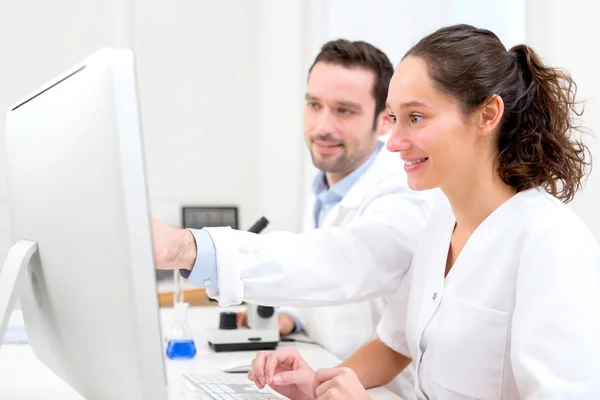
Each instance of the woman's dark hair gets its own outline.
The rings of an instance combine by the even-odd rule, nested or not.
[[[487,103],[493,94],[500,96],[504,103],[504,113],[498,127],[498,174],[504,182],[520,191],[535,187],[542,186],[551,194],[564,202],[569,202],[581,188],[591,165],[589,150],[579,139],[570,137],[572,133],[581,129],[574,119],[582,114],[576,110],[576,85],[567,72],[545,66],[533,49],[525,45],[514,46],[508,52],[495,34],[489,31],[466,25],[457,25],[443,28],[422,39],[406,53],[404,57],[413,56],[422,58],[428,64],[428,73],[438,88],[461,103],[462,112],[467,116]]]

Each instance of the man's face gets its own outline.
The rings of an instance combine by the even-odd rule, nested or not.
[[[350,68],[319,61],[313,68],[309,76],[304,114],[305,136],[315,166],[324,172],[338,175],[338,181],[365,161],[375,149],[378,133],[374,126],[375,100],[372,93],[376,77],[373,72],[362,68]]]

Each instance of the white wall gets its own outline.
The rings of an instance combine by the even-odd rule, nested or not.
[[[258,184],[258,173],[254,159],[259,147],[257,137],[257,64],[256,49],[257,35],[256,10],[251,2],[237,1],[233,7],[229,2],[212,2],[189,0],[173,2],[161,0],[136,0],[134,8],[134,47],[137,57],[138,78],[147,169],[147,178],[153,214],[173,225],[180,225],[180,206],[185,205],[240,205],[242,225],[249,224],[251,218],[257,218],[258,204],[254,191]]]
[[[547,63],[566,69],[571,73],[578,86],[578,98],[586,102],[582,121],[585,126],[594,132],[595,137],[586,135],[584,140],[591,150],[595,165],[584,189],[571,204],[572,209],[583,219],[600,243],[600,144],[598,140],[600,133],[600,75],[597,70],[600,63],[600,47],[597,42],[600,37],[600,3],[586,0],[528,0],[528,41],[541,55]]]
[[[505,0],[501,2],[474,0],[408,0],[374,0],[368,1],[323,0],[323,4],[326,23],[323,29],[323,39],[328,40],[340,37],[356,40],[365,40],[382,49],[396,66],[406,51],[422,37],[443,26],[460,23],[464,23],[491,30],[496,33],[507,46],[525,40],[525,0]]]
[[[306,53],[307,33],[311,28],[307,23],[307,3],[303,0],[261,0],[259,10],[259,41],[258,58],[259,68],[257,96],[258,100],[258,135],[259,184],[258,189],[260,215],[265,215],[272,222],[268,229],[300,231],[303,211],[302,194],[304,189],[302,184],[303,170],[302,160],[307,151],[305,145],[303,131],[303,109],[307,70],[309,66]]]
[[[180,207],[184,205],[240,205],[240,228],[247,229],[263,214],[271,221],[268,229],[298,230],[302,171],[300,158],[303,150],[301,108],[303,100],[304,53],[302,49],[305,28],[303,3],[299,0],[281,2],[276,0],[213,2],[190,0],[174,2],[163,0],[135,0],[133,42],[137,53],[149,190],[154,215],[173,225],[180,224]]]

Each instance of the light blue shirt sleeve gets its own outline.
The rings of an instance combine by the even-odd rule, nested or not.
[[[213,239],[206,230],[189,229],[195,238],[197,250],[197,254],[195,263],[191,272],[187,279],[191,283],[196,286],[211,289],[218,290],[218,277],[216,257],[216,251]]]
[[[293,319],[295,327],[293,331],[290,333],[299,333],[303,332],[303,326],[301,321],[296,313],[295,313],[290,309],[286,307],[282,307],[279,313],[288,315]]]

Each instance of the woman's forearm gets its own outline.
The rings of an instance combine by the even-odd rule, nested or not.
[[[365,388],[369,388],[383,385],[388,383],[405,368],[410,364],[411,359],[404,356],[396,352],[387,346],[381,340],[376,339],[360,348],[349,358],[339,366],[353,369],[360,381]]]

